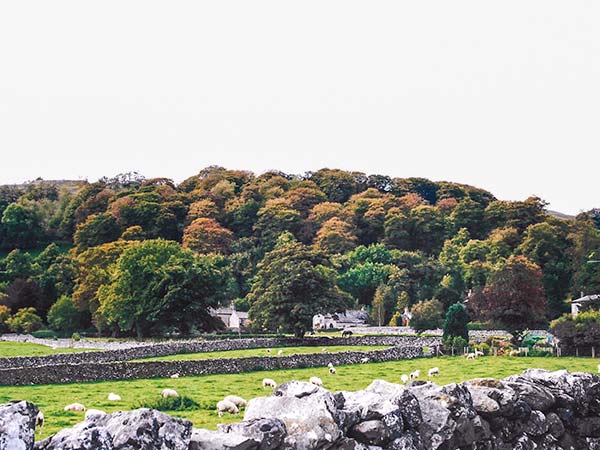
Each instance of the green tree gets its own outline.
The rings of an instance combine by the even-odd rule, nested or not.
[[[317,249],[327,254],[338,254],[347,252],[356,246],[357,239],[353,232],[351,225],[339,219],[334,217],[325,222],[317,233],[314,244]]]
[[[26,279],[34,275],[35,271],[33,261],[33,259],[29,253],[16,249],[8,254],[4,260],[4,264],[6,269],[6,278],[9,280],[14,280],[18,278]]]
[[[291,331],[298,337],[302,337],[312,326],[312,317],[316,314],[345,310],[349,305],[348,298],[339,291],[335,284],[335,272],[329,268],[327,259],[295,240],[291,234],[285,233],[278,240],[274,249],[268,253],[258,266],[258,270],[248,297],[250,304],[249,316],[255,329],[276,331],[279,327]]]
[[[440,328],[443,323],[443,307],[442,303],[435,299],[427,300],[421,301],[415,305],[413,307],[411,311],[412,316],[410,324],[415,331],[422,332],[427,330]]]
[[[74,242],[80,252],[92,247],[117,240],[120,236],[122,232],[121,228],[117,223],[115,217],[107,213],[95,214],[89,216],[86,221],[77,226],[74,236]]]
[[[11,331],[15,333],[30,333],[41,328],[42,324],[42,320],[37,314],[36,309],[32,307],[20,309],[11,317],[6,320],[6,324]]]
[[[73,332],[78,331],[86,327],[89,323],[89,314],[78,310],[73,302],[72,298],[65,295],[63,295],[53,304],[48,313],[47,320],[49,325],[53,330],[58,331],[70,336]]]
[[[110,283],[100,286],[98,293],[100,305],[99,311],[108,323],[117,326],[121,331],[128,332],[135,331],[138,337],[162,333],[170,329],[176,329],[183,334],[187,334],[194,327],[209,331],[218,328],[218,323],[209,312],[209,308],[216,307],[219,302],[225,299],[229,278],[229,272],[225,259],[214,255],[196,256],[190,250],[184,249],[176,242],[158,239],[139,242],[133,241],[131,246],[124,251],[110,272]]]
[[[469,319],[467,312],[461,303],[456,303],[450,307],[446,313],[446,315],[443,327],[443,340],[446,342],[458,336],[468,341],[468,330],[467,326]]]
[[[38,242],[44,239],[41,217],[39,213],[35,207],[35,203],[31,201],[23,201],[18,203],[13,203],[7,206],[2,215],[1,221],[4,237],[3,247],[12,248],[31,248],[36,246]]]

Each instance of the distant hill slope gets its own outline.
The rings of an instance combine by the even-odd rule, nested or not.
[[[575,217],[574,215],[570,215],[555,211],[549,210],[547,210],[547,213],[552,216],[558,218],[558,219],[569,220],[575,219]]]

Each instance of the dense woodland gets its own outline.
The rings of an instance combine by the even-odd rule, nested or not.
[[[406,307],[413,311],[416,328],[440,326],[446,311],[457,302],[466,302],[470,320],[513,330],[544,326],[568,310],[567,300],[583,293],[600,293],[600,265],[588,261],[600,259],[600,213],[596,209],[566,220],[547,213],[543,199],[533,197],[517,202],[500,201],[485,190],[449,182],[435,182],[421,178],[391,178],[387,176],[323,169],[300,176],[273,171],[260,175],[210,166],[177,185],[167,178],[146,179],[134,172],[89,183],[34,182],[0,188],[0,242],[5,256],[0,263],[0,327],[14,331],[29,331],[47,326],[63,333],[94,329],[106,334],[148,335],[183,334],[220,328],[207,308],[234,303],[239,310],[248,310],[254,331],[293,332],[300,336],[310,328],[313,313],[366,307],[375,325],[400,324],[400,315]]]

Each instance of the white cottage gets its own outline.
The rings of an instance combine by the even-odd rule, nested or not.
[[[233,304],[229,307],[223,307],[212,311],[212,315],[220,318],[227,328],[231,330],[238,330],[242,329],[247,325],[248,321],[248,313],[236,310]]]
[[[346,310],[345,312],[321,314],[313,316],[313,330],[342,329],[353,327],[364,326],[368,324],[369,316],[367,312],[363,310]]]

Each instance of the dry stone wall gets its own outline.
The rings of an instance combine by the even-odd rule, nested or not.
[[[500,380],[477,379],[458,384],[439,386],[431,382],[417,381],[405,386],[376,379],[363,391],[331,392],[306,382],[292,381],[279,386],[271,395],[250,400],[244,412],[244,421],[219,426],[217,430],[194,429],[190,422],[147,409],[121,412],[91,418],[38,443],[33,443],[33,418],[38,408],[29,404],[16,407],[0,405],[0,424],[21,423],[20,427],[13,427],[11,439],[23,450],[109,449],[240,450],[587,450],[600,450],[600,377],[588,373],[550,372],[538,369],[530,369],[520,374]],[[9,447],[0,438],[0,450],[15,450]]]

